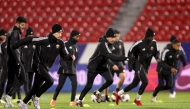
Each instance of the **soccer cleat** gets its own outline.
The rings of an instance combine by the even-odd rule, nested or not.
[[[138,106],[142,106],[142,104],[140,100],[136,100],[135,98],[134,103]]]
[[[176,92],[174,90],[173,94],[171,93],[169,94],[169,98],[176,98]]]
[[[35,96],[32,96],[32,100],[35,108],[38,109],[40,109],[39,100],[39,98]]]
[[[28,109],[28,108],[24,102],[20,100],[20,101],[17,102],[17,103],[20,108],[21,109]]]
[[[70,102],[70,106],[76,106],[76,103],[74,102]]]
[[[157,102],[156,97],[152,97],[151,100],[151,102]]]
[[[96,96],[96,100],[99,104],[101,101],[101,97],[100,93],[97,93],[97,91],[95,91],[92,93]]]
[[[56,102],[57,101],[52,99],[50,103],[50,106],[55,106]]]
[[[119,104],[120,96],[118,95],[118,91],[115,91],[115,101],[117,105]]]
[[[6,103],[6,105],[11,107],[15,107],[12,102],[11,97],[9,95],[5,95],[3,98]]]
[[[32,103],[32,101],[30,101],[26,104],[31,105]]]
[[[6,102],[2,100],[0,100],[0,104],[5,104]]]
[[[76,106],[80,107],[84,107],[82,101],[78,100],[76,104]]]

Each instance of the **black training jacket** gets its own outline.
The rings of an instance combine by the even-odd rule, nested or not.
[[[7,67],[7,42],[6,41],[1,44],[1,48],[0,48],[1,50],[0,55],[1,55],[0,59],[1,58],[0,66],[3,67]]]
[[[153,56],[156,58],[154,59],[159,59],[159,54],[160,54],[156,41],[154,40],[151,42],[147,41],[149,40],[145,38],[141,40],[134,43],[131,47],[128,53],[129,60],[130,58],[132,61],[132,57],[133,58],[137,59],[140,63],[145,69],[146,70],[148,70],[149,67]],[[133,65],[128,65],[131,66]]]
[[[171,68],[176,68],[177,70],[178,66],[178,63],[180,55],[180,51],[181,50],[177,51],[172,48],[172,45],[171,45],[166,48],[168,49],[164,49],[161,55],[161,61],[158,63],[157,68],[157,72],[162,72],[163,70],[165,74],[170,73],[171,73]]]
[[[100,38],[99,41],[99,42],[92,56],[91,56],[87,65],[88,70],[92,72],[97,71],[99,70],[97,69],[107,65],[107,64],[109,60],[107,59],[110,59],[114,61],[123,61],[127,59],[127,57],[123,56],[117,56],[112,53],[110,49],[111,46],[112,48],[112,45],[108,43],[107,38],[106,40],[105,36],[104,36]]]
[[[76,59],[74,60],[66,60],[66,61],[61,58],[60,59],[60,63],[58,72],[59,74],[63,73],[70,74],[76,74],[76,65],[78,57],[78,53],[79,49],[74,40],[72,39],[74,38],[70,38],[66,43],[65,41],[65,45],[69,53],[69,54],[74,55],[75,55]]]

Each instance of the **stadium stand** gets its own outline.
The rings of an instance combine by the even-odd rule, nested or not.
[[[146,30],[146,28],[150,27],[155,31],[156,35],[155,39],[158,41],[168,41],[170,36],[172,35],[176,35],[180,41],[190,41],[190,33],[189,29],[190,21],[190,0],[149,0],[144,8],[144,9],[140,15],[137,19],[133,26],[127,34],[123,38],[124,41],[135,41],[140,39],[143,38]]]
[[[0,24],[1,22],[0,28],[5,28],[3,29],[9,30],[14,24],[14,20],[17,16],[21,15],[27,18],[28,22],[28,25],[35,29],[35,35],[40,36],[44,36],[51,31],[51,26],[55,23],[59,23],[63,26],[64,31],[63,35],[67,36],[62,38],[66,41],[66,37],[69,37],[70,33],[70,32],[73,28],[79,30],[81,33],[81,37],[79,41],[79,42],[83,43],[84,42],[96,42],[100,36],[102,36],[112,21],[119,10],[119,8],[125,0],[50,0],[52,1],[46,0],[33,0],[26,0],[22,1],[18,0],[11,1],[13,0],[4,0],[6,1],[1,1],[0,6]]]

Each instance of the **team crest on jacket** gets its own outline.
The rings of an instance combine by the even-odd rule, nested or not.
[[[119,45],[119,49],[123,48],[121,47],[123,46]]]
[[[112,50],[115,50],[115,47],[112,47]]]
[[[152,50],[154,50],[154,47],[149,48]]]
[[[24,48],[28,48],[27,44],[26,46],[25,44]]]
[[[78,49],[76,47],[76,52],[78,52]]]
[[[36,47],[35,45],[32,46],[34,50]]]
[[[57,44],[56,47],[58,50],[60,47],[60,45]]]
[[[178,55],[175,57],[179,58],[179,55]]]

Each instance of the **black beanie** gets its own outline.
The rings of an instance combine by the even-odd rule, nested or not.
[[[76,30],[72,30],[71,34],[70,32],[70,37],[72,37],[80,35],[80,33]]]
[[[62,26],[58,24],[54,24],[52,27],[52,34],[56,33],[57,32],[62,32]]]
[[[116,37],[116,35],[115,31],[111,28],[109,28],[106,33],[106,37]]]
[[[33,35],[34,33],[33,29],[30,27],[28,27],[26,31],[26,33],[25,37],[27,37],[29,35]]]
[[[146,32],[145,37],[151,37],[155,36],[155,33],[152,29],[148,28]]]
[[[170,42],[173,42],[176,38],[177,40],[177,37],[172,35],[170,38]]]
[[[7,32],[3,29],[1,29],[0,32],[0,36],[3,35],[5,35],[5,37]]]

